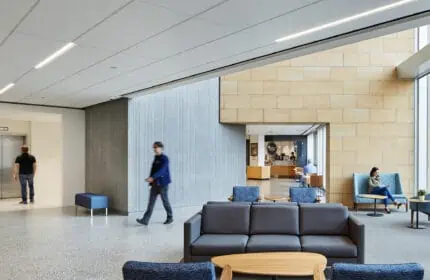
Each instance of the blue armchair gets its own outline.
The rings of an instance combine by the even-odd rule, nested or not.
[[[151,263],[145,262],[127,261],[123,267],[123,274],[124,280],[187,280],[191,279],[208,280],[216,280],[214,264],[208,262],[194,263]]]
[[[419,212],[423,213],[428,215],[428,219],[430,222],[430,203],[420,203],[419,206]],[[411,213],[411,226],[414,222],[414,212],[417,211],[417,203],[412,203],[411,201],[410,205]],[[425,200],[430,200],[430,194],[428,194],[425,196]],[[419,197],[415,197],[413,198],[417,198]]]
[[[290,200],[291,202],[304,203],[313,203],[317,202],[317,195],[316,190],[315,188],[303,187],[290,187],[289,192]]]
[[[256,186],[234,186],[233,189],[233,195],[229,197],[229,200],[235,202],[258,202],[258,201],[262,200],[262,196],[260,194],[260,187]]]
[[[332,267],[332,280],[422,280],[424,276],[424,270],[422,266],[418,264],[414,263],[404,264],[353,264],[335,263]]]
[[[373,204],[375,200],[366,198],[359,197],[360,194],[368,194],[368,182],[369,174],[365,173],[353,173],[353,180],[354,198],[353,196],[354,207],[357,211],[358,207],[358,204]],[[395,199],[400,203],[404,204],[406,208],[406,211],[408,211],[408,201],[406,196],[404,195],[400,179],[400,175],[397,173],[381,173],[381,180],[384,185],[388,185],[388,188],[392,194]],[[377,200],[376,203],[382,204],[384,200]],[[392,200],[388,200],[388,203],[392,204]]]

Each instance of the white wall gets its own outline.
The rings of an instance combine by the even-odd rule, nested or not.
[[[63,199],[64,192],[63,175],[63,167],[62,163],[64,159],[63,157],[62,142],[62,123],[58,122],[31,122],[31,153],[36,156],[38,168],[35,179],[35,197],[38,206],[53,207],[61,206],[64,204]]]
[[[30,121],[12,120],[10,119],[0,118],[0,127],[9,127],[8,131],[4,132],[5,131],[0,131],[0,134],[5,135],[10,135],[29,136],[30,134]]]
[[[39,160],[39,172],[36,181],[36,187],[43,191],[49,185],[51,199],[47,195],[46,199],[41,197],[36,193],[37,202],[47,206],[67,206],[74,205],[74,193],[85,192],[85,112],[81,110],[68,109],[0,103],[0,118],[17,120],[32,121],[31,128],[31,144],[33,152]]]

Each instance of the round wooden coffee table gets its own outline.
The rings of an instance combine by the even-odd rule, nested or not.
[[[218,267],[223,268],[227,265],[231,266],[232,271],[238,273],[254,275],[259,275],[272,276],[272,279],[276,279],[276,276],[312,276],[316,266],[325,267],[327,264],[327,260],[325,256],[316,253],[296,252],[269,252],[267,253],[250,253],[229,255],[214,257],[210,260]]]
[[[424,229],[427,227],[423,226],[420,226],[419,223],[419,208],[422,203],[430,203],[430,200],[423,200],[412,198],[410,198],[408,199],[409,203],[416,203],[417,207],[416,214],[416,225],[411,224],[409,227],[415,229]]]
[[[265,200],[269,200],[274,202],[279,201],[287,201],[288,199],[286,197],[273,195],[268,195],[270,196],[265,196],[264,198]]]
[[[384,215],[381,213],[376,213],[376,200],[379,199],[385,199],[388,197],[383,195],[367,194],[360,194],[359,197],[365,198],[374,199],[374,209],[373,213],[369,213],[366,215],[373,217],[380,217]]]

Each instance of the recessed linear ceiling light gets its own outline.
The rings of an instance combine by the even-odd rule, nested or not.
[[[46,58],[34,67],[35,69],[39,69],[45,66],[53,61],[57,58],[64,54],[71,49],[76,46],[76,44],[72,42],[69,42],[60,49],[55,52],[51,55]]]
[[[361,13],[348,17],[319,26],[303,31],[296,33],[277,39],[276,42],[278,43],[293,39],[313,33],[318,31],[336,26],[368,16],[388,10],[389,10],[416,0],[405,0],[397,2],[392,4],[386,5]]]
[[[4,93],[16,85],[14,83],[10,83],[1,89],[0,90],[0,95]]]

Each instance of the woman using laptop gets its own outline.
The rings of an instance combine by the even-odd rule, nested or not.
[[[383,185],[381,181],[379,168],[375,167],[373,167],[370,172],[370,176],[368,180],[368,192],[371,194],[382,195],[386,196],[391,200],[393,201],[394,205],[396,205],[398,210],[402,204],[397,202],[394,198],[389,190],[387,185]],[[384,199],[385,209],[384,209],[387,214],[390,214],[391,212],[388,208],[388,198]]]

